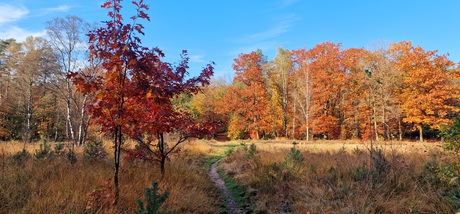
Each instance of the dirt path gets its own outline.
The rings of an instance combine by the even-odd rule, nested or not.
[[[225,185],[225,181],[220,177],[217,171],[218,164],[220,160],[212,164],[211,166],[208,174],[211,179],[215,184],[223,193],[227,199],[227,205],[228,211],[232,214],[237,214],[244,213],[243,209],[240,207],[238,205],[233,198],[230,192],[226,187]]]

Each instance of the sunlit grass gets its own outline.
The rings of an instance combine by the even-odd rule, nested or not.
[[[177,213],[218,213],[220,208],[215,204],[219,203],[216,189],[207,176],[207,172],[202,166],[201,158],[209,155],[211,147],[204,142],[192,143],[186,146],[187,153],[182,152],[173,156],[172,160],[167,162],[166,173],[162,181],[159,171],[159,167],[154,164],[137,161],[133,163],[123,163],[120,174],[120,202],[116,207],[102,201],[95,204],[91,208],[87,208],[89,198],[88,193],[98,188],[105,183],[112,185],[113,169],[113,164],[110,157],[104,160],[97,161],[86,159],[82,156],[82,148],[76,146],[78,162],[71,165],[65,156],[55,158],[47,160],[36,160],[32,157],[36,149],[40,148],[38,143],[26,145],[26,150],[31,153],[31,157],[22,163],[18,163],[13,160],[12,155],[22,150],[22,144],[18,142],[0,142],[0,209],[2,213],[133,213],[137,208],[137,198],[143,199],[144,188],[150,186],[153,180],[158,180],[161,191],[170,190],[170,195],[166,202],[170,211]],[[107,150],[111,149],[110,142],[106,144]]]
[[[432,160],[433,155],[443,156],[438,144],[421,144],[406,142],[401,143],[397,142],[372,144],[372,148],[381,150],[384,158],[374,158],[370,156],[371,147],[369,143],[358,144],[347,142],[315,142],[295,145],[305,159],[301,165],[292,168],[285,165],[286,157],[294,145],[286,142],[279,142],[275,144],[268,144],[261,142],[255,142],[257,153],[251,158],[247,158],[247,151],[238,150],[226,158],[221,165],[228,175],[232,176],[248,189],[256,189],[258,193],[255,197],[256,211],[264,212],[323,213],[408,213],[412,212],[431,213],[452,213],[455,209],[455,204],[441,193],[449,187],[428,182],[425,177],[424,167]],[[378,169],[375,162],[385,167]]]

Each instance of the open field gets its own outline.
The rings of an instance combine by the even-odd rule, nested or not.
[[[222,213],[225,209],[225,201],[208,176],[209,164],[217,158],[225,156],[220,163],[220,171],[235,181],[243,189],[238,200],[247,211],[264,213],[453,213],[458,206],[458,201],[452,201],[453,191],[458,186],[449,184],[439,172],[432,168],[454,160],[451,156],[442,151],[440,143],[389,142],[383,143],[374,143],[331,141],[298,142],[293,151],[292,141],[237,141],[223,142],[198,140],[184,144],[179,153],[174,155],[167,165],[165,178],[159,183],[160,191],[170,190],[167,210],[177,213]],[[26,145],[31,157],[20,162],[12,156],[23,149],[20,142],[0,142],[0,213],[133,213],[137,208],[136,200],[143,197],[143,189],[151,185],[152,180],[160,180],[159,166],[140,162],[124,163],[120,174],[121,200],[117,206],[110,205],[113,170],[110,154],[110,143],[106,141],[105,146],[109,154],[107,158],[100,160],[93,160],[84,157],[83,148],[76,148],[77,162],[71,165],[64,155],[51,158],[36,160],[33,153],[40,148],[38,143]],[[255,146],[253,154],[249,155],[252,142]]]

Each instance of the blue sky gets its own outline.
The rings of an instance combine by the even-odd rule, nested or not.
[[[231,67],[233,60],[240,53],[246,53],[260,49],[271,59],[276,55],[276,48],[281,47],[291,49],[310,48],[319,43],[328,41],[342,44],[344,48],[357,47],[372,48],[379,45],[405,40],[412,41],[414,45],[420,45],[426,50],[439,50],[440,54],[450,53],[449,58],[455,62],[460,60],[460,1],[387,0],[383,1],[359,0],[235,0],[228,1],[216,0],[144,0],[150,7],[151,22],[144,23],[146,36],[141,39],[146,47],[158,47],[164,51],[169,62],[176,62],[182,50],[188,50],[190,58],[190,73],[195,76],[204,65],[213,60],[216,64],[215,77],[230,80],[234,73]],[[103,0],[19,0],[11,1],[0,0],[0,39],[15,38],[22,42],[28,35],[43,36],[46,21],[56,17],[64,17],[68,15],[76,15],[90,22],[99,22],[107,19],[107,11],[100,8]],[[133,15],[129,1],[125,1],[125,19]]]

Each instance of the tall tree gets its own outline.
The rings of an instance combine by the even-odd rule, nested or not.
[[[34,112],[36,106],[36,102],[40,99],[43,94],[43,84],[50,80],[50,74],[56,70],[56,56],[48,42],[42,38],[36,37],[28,37],[24,43],[17,43],[13,42],[8,48],[9,59],[6,63],[11,71],[15,84],[17,96],[21,98],[19,104],[24,110],[25,125],[24,128],[24,142],[30,142],[33,135],[33,130],[35,125]]]
[[[247,133],[252,137],[259,140],[263,134],[268,130],[268,122],[269,108],[268,95],[265,82],[263,78],[262,69],[262,64],[265,62],[262,53],[259,51],[246,54],[240,54],[239,57],[234,60],[233,68],[236,72],[233,82],[233,84],[229,89],[226,99],[227,103],[226,107],[228,112],[233,113],[230,119],[229,132],[230,138],[237,138],[238,133]]]
[[[423,139],[423,130],[425,125],[435,129],[439,129],[441,124],[450,124],[452,118],[459,109],[454,106],[458,105],[458,100],[459,88],[453,81],[458,75],[458,70],[453,68],[454,63],[447,59],[446,55],[437,55],[437,51],[426,51],[421,47],[413,47],[411,42],[404,42],[391,44],[390,49],[396,59],[396,68],[400,70],[403,74],[402,92],[400,95],[403,102],[401,107],[405,115],[404,122],[414,124],[415,128],[419,131],[419,138],[422,143]]]
[[[78,70],[87,69],[85,65],[81,63],[85,61],[85,51],[87,48],[86,36],[85,35],[91,28],[89,23],[76,16],[68,16],[64,18],[55,18],[47,22],[47,33],[50,38],[51,43],[58,54],[61,70],[57,78],[60,81],[55,84],[54,90],[58,92],[64,100],[67,112],[66,116],[68,129],[66,130],[70,132],[70,139],[80,145],[83,143],[83,127],[85,126],[84,113],[87,98],[86,96],[82,99],[78,99],[79,94],[75,92],[75,88],[71,84],[70,80],[66,77],[70,72],[74,72]],[[77,135],[75,134],[77,121],[79,121],[78,126],[78,131]],[[80,108],[82,113],[83,114],[78,114]]]
[[[273,65],[268,71],[269,84],[269,88],[272,92],[272,99],[274,99],[276,106],[280,106],[282,118],[281,117],[282,125],[282,132],[280,136],[287,137],[288,113],[288,103],[290,98],[291,88],[291,75],[293,71],[293,63],[291,57],[291,52],[288,50],[280,47],[276,56],[274,60]]]
[[[313,133],[329,139],[338,137],[340,133],[340,125],[343,119],[340,110],[340,105],[343,98],[343,89],[345,73],[342,63],[342,54],[341,45],[328,42],[319,44],[307,51],[311,62],[308,67],[312,74],[312,92],[315,96],[310,107],[312,111],[312,119]]]
[[[13,115],[14,115],[11,106],[12,103],[10,91],[12,82],[12,78],[11,73],[6,64],[9,58],[7,54],[7,49],[9,45],[15,41],[14,39],[10,39],[4,40],[0,39],[0,139],[6,140],[12,138],[14,128],[11,127]]]
[[[305,137],[306,141],[310,141],[310,109],[312,97],[313,96],[312,91],[312,85],[311,81],[312,77],[309,67],[310,60],[305,49],[300,49],[292,51],[292,55],[294,63],[294,67],[295,83],[294,82],[295,87],[294,96],[298,98],[296,100],[304,117],[305,127]]]
[[[95,102],[87,107],[92,117],[92,121],[101,126],[101,130],[112,138],[114,146],[114,176],[115,204],[119,199],[119,172],[121,147],[125,139],[130,138],[139,141],[141,149],[130,153],[141,158],[152,158],[159,161],[162,175],[165,173],[164,164],[169,154],[189,137],[197,136],[208,131],[208,126],[195,123],[188,113],[174,107],[172,99],[184,93],[189,95],[196,94],[201,87],[209,84],[209,80],[213,73],[213,68],[210,64],[206,66],[198,77],[189,78],[187,70],[188,66],[188,58],[185,51],[182,56],[182,60],[176,67],[161,60],[164,55],[160,49],[156,48],[151,49],[141,46],[139,35],[143,35],[143,27],[140,21],[150,19],[146,12],[149,7],[141,0],[132,2],[136,9],[137,14],[131,17],[133,24],[124,24],[121,12],[121,0],[109,0],[101,6],[110,10],[108,14],[110,20],[105,22],[107,25],[89,33],[91,58],[101,59],[104,73],[96,77],[74,72],[68,77],[72,77],[81,92],[94,94]],[[178,135],[177,140],[172,145],[168,145],[165,135],[174,133]],[[155,143],[155,151],[152,151],[151,143]]]

